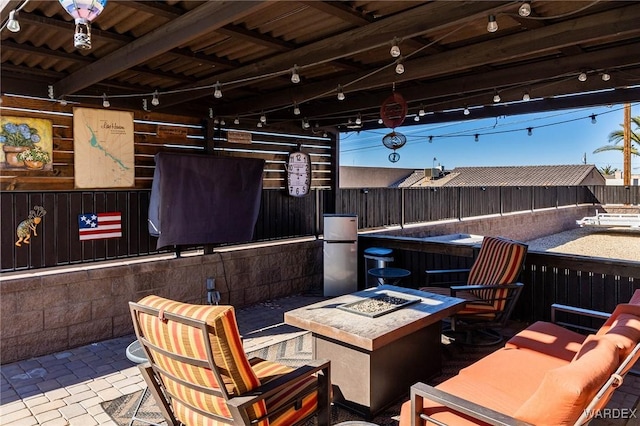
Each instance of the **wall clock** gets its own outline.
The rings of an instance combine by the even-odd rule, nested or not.
[[[310,189],[311,179],[311,163],[309,154],[302,152],[299,149],[290,153],[286,168],[287,170],[287,188],[289,196],[300,197],[308,195]]]

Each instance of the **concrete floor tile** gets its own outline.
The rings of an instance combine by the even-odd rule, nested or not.
[[[44,395],[51,401],[62,399],[70,395],[66,388],[60,387],[58,389],[54,389],[50,391],[45,392]]]
[[[36,406],[30,408],[31,412],[36,416],[44,413],[50,411],[56,411],[60,408],[64,407],[68,404],[61,400],[55,400],[47,403]]]
[[[62,416],[60,412],[56,410],[51,410],[53,411],[47,411],[40,414],[35,414],[35,418],[37,419],[38,423],[39,424],[43,424],[47,422],[55,419],[62,418]]]
[[[86,414],[86,409],[78,403],[74,404],[65,406],[59,409],[60,413],[68,420]]]

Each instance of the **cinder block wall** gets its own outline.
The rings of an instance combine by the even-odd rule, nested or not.
[[[128,304],[150,294],[154,294],[180,301],[202,304],[206,302],[205,279],[214,276],[217,289],[221,292],[222,303],[240,307],[275,298],[321,288],[322,284],[322,241],[310,241],[180,258],[138,262],[80,266],[73,271],[64,267],[27,273],[4,274],[0,283],[0,362],[4,364],[36,356],[54,353],[75,347],[133,333]]]

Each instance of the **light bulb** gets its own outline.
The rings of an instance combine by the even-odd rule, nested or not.
[[[359,113],[355,121],[355,123],[358,125],[362,124],[362,121],[361,116]]]
[[[219,119],[216,117],[214,120],[214,124],[219,124]]]
[[[260,121],[258,121],[257,126],[257,127],[261,128],[263,127],[263,123]]]
[[[266,123],[267,119],[265,114],[264,113],[263,111],[259,119],[261,123]]]
[[[592,124],[596,124],[597,122],[596,116],[597,115],[593,114],[589,117],[591,117],[591,122]]]
[[[395,67],[395,72],[398,74],[403,74],[405,70],[403,63],[400,60]]]
[[[239,117],[237,117],[235,118],[233,123],[237,125],[241,123],[240,122]]]
[[[578,80],[582,82],[586,81],[587,79],[587,74],[585,72],[581,72],[578,77]]]
[[[399,47],[395,41],[394,44],[391,48],[390,51],[390,55],[395,58],[399,57],[401,54],[400,48]]]
[[[159,101],[158,94],[157,90],[156,90],[153,95],[153,97],[151,101],[151,104],[154,106],[158,106],[160,102]]]
[[[493,97],[493,101],[496,103],[501,101],[501,99],[500,95],[496,92]]]
[[[420,118],[417,114],[415,117],[414,115],[414,121],[418,122],[419,120],[420,122]]]
[[[67,101],[63,98],[61,98],[59,102],[61,106],[65,106],[67,105]]]
[[[16,18],[15,16],[16,12],[15,10],[12,10],[9,15],[9,17],[7,21],[6,28],[10,31],[15,33],[20,31],[20,26],[19,22]]]
[[[528,129],[527,127],[527,132],[528,136],[532,136],[532,129],[530,126]]]
[[[294,65],[292,72],[291,78],[291,82],[295,84],[299,83],[300,82],[300,78],[297,65]]]
[[[531,12],[531,6],[529,2],[530,1],[524,1],[522,5],[520,7],[518,11],[518,14],[523,17],[527,17],[530,16]]]
[[[378,120],[378,124],[383,124],[383,122],[382,118],[379,118]]]
[[[293,111],[294,115],[300,115],[301,113],[300,109],[297,104],[298,103],[294,103],[294,107]]]
[[[604,72],[601,77],[603,81],[609,81],[611,77],[609,73]]]
[[[220,121],[220,125],[222,126],[226,125],[226,123],[224,119],[222,118]]]
[[[489,15],[488,20],[487,27],[487,31],[492,33],[497,31],[498,29],[498,25],[496,21],[496,19],[494,15]]]
[[[220,84],[218,80],[215,85],[214,93],[214,97],[217,99],[219,99],[223,96]]]
[[[523,95],[522,100],[525,101],[529,101],[530,99],[530,94],[527,92],[526,91]]]
[[[103,106],[104,108],[108,108],[110,107],[110,103],[108,99],[106,94],[103,94]]]
[[[310,124],[306,118],[302,120],[302,126],[304,129],[308,129],[310,126]]]
[[[463,111],[463,113],[465,116],[470,114],[470,111],[466,106]]]
[[[420,117],[424,116],[426,113],[423,106],[421,104],[420,107],[418,114]]]
[[[345,99],[345,95],[343,91],[342,86],[339,84],[337,88],[337,99],[341,101]]]
[[[474,137],[474,141],[477,142],[479,141],[479,134],[475,134]]]

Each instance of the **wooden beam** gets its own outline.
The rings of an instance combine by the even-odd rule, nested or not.
[[[58,82],[54,86],[55,94],[69,95],[109,77],[179,46],[257,10],[269,4],[263,0],[238,2],[234,1],[206,2],[197,8],[187,13],[152,32],[135,40],[113,53],[96,61],[79,72],[73,74]]]
[[[308,0],[299,2],[317,10],[336,17],[344,21],[359,27],[367,25],[375,21],[373,18],[354,9],[342,2],[336,1],[318,1],[314,0],[308,1]]]

